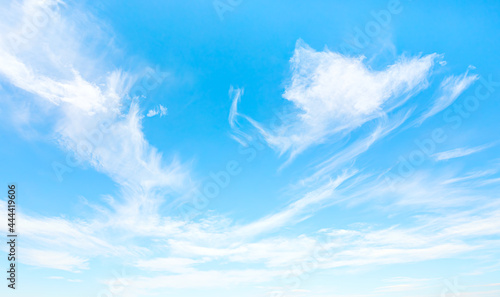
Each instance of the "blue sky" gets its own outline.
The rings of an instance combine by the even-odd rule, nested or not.
[[[2,1],[0,33],[0,105],[2,170],[0,176],[4,184],[15,182],[18,187],[19,278],[17,291],[2,287],[2,296],[204,296],[353,296],[436,296],[487,297],[500,295],[500,231],[498,114],[500,93],[500,4],[496,1],[272,1],[246,0],[73,2],[53,0]],[[7,267],[7,245],[1,246],[2,267]],[[6,196],[2,196],[0,211],[6,218]],[[0,232],[5,237],[8,227],[3,223]]]

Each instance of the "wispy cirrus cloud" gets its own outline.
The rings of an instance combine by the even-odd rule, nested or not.
[[[110,54],[116,51],[109,41],[113,34],[108,32],[107,26],[98,22],[90,15],[83,12],[68,11],[64,10],[65,5],[60,1],[26,1],[21,4],[11,2],[11,15],[17,15],[19,21],[10,23],[6,21],[1,25],[7,32],[0,39],[0,57],[4,62],[0,67],[0,75],[3,81],[31,94],[42,104],[49,107],[51,114],[57,119],[53,127],[54,138],[62,148],[75,154],[79,162],[91,164],[94,168],[109,175],[112,179],[137,194],[130,203],[152,203],[144,209],[153,209],[158,203],[159,195],[153,195],[159,188],[163,192],[184,186],[188,169],[174,157],[167,161],[147,141],[142,131],[141,117],[137,103],[127,95],[138,76],[132,72],[127,72],[108,63],[99,63],[106,52],[92,53],[91,48],[83,51],[82,39],[74,37],[92,35],[96,44],[106,44]],[[8,39],[21,33],[23,27],[30,24],[36,18],[39,11],[46,13],[50,19],[45,25],[37,28],[38,34],[24,39],[15,50],[9,45]],[[39,48],[46,54],[35,56],[26,54],[33,48]],[[161,105],[158,109],[158,114],[164,115],[167,109]],[[74,18],[79,19],[80,25],[75,26]],[[87,65],[100,65],[89,69]],[[56,57],[64,57],[64,63]],[[94,131],[103,132],[98,135]]]
[[[355,159],[407,121],[413,110],[406,107],[396,111],[415,94],[426,87],[433,68],[440,56],[435,54],[410,58],[403,57],[383,70],[377,71],[366,66],[362,58],[343,56],[328,50],[316,51],[299,41],[291,61],[293,74],[283,96],[295,109],[281,126],[270,128],[238,112],[238,105],[244,89],[230,89],[233,100],[228,119],[240,142],[245,143],[248,134],[238,129],[242,119],[249,121],[275,150],[292,158],[333,136],[340,138],[371,121],[377,122],[374,128],[346,147],[333,151],[316,168],[311,178],[320,182],[302,187],[279,211],[268,211],[245,223],[235,222],[223,216],[209,215],[198,221],[188,222],[175,219],[160,211],[162,202],[190,186],[189,169],[175,158],[163,155],[147,141],[142,128],[143,115],[138,102],[127,96],[137,74],[110,66],[85,69],[80,60],[93,61],[92,65],[99,65],[97,58],[75,50],[81,42],[63,28],[72,28],[79,33],[85,29],[72,24],[61,10],[59,1],[25,1],[18,19],[29,19],[39,5],[52,11],[54,22],[41,37],[49,41],[42,58],[33,57],[0,45],[0,57],[9,61],[0,66],[3,81],[33,96],[56,115],[53,132],[58,144],[109,177],[120,186],[116,199],[110,197],[101,205],[87,203],[96,211],[95,216],[77,219],[29,216],[19,212],[25,242],[34,248],[22,251],[25,263],[34,266],[75,272],[92,268],[92,260],[101,257],[112,257],[139,271],[131,289],[124,293],[130,296],[143,296],[161,289],[228,288],[240,285],[261,286],[286,274],[290,264],[308,261],[324,233],[330,238],[326,245],[332,252],[330,257],[321,261],[318,270],[384,265],[445,259],[492,247],[482,236],[498,236],[499,225],[496,205],[486,203],[485,195],[456,185],[485,175],[447,177],[445,181],[433,177],[423,178],[417,174],[402,184],[391,187],[369,174],[350,167]],[[380,212],[388,216],[396,214],[395,209],[414,209],[431,212],[415,217],[406,217],[407,226],[364,223],[361,227],[337,227],[341,222],[335,218],[307,234],[300,234],[301,228],[291,228],[332,204],[347,214],[349,207],[381,202]],[[470,206],[470,201],[479,201],[492,209],[470,209],[442,217],[442,209],[456,209]],[[59,50],[61,42],[54,32],[61,33],[65,42],[74,46],[69,54]],[[23,49],[38,48],[41,44],[36,37],[22,43]],[[449,85],[457,90],[465,88],[464,82],[450,80]],[[103,124],[106,131],[99,137],[88,135]],[[151,116],[166,113],[160,106],[146,113]],[[73,63],[61,64],[58,55]],[[2,28],[10,28],[10,23],[0,21]],[[286,228],[291,234],[276,234]],[[96,36],[106,35],[99,31]]]
[[[293,56],[290,61],[292,72],[292,76],[282,97],[294,105],[295,111],[287,118],[293,118],[289,121],[271,131],[261,124],[247,117],[250,122],[264,137],[270,146],[277,150],[281,154],[289,152],[292,159],[307,148],[325,141],[327,137],[337,134],[341,137],[371,120],[382,117],[395,108],[401,105],[413,95],[428,86],[428,78],[431,74],[435,61],[441,58],[438,54],[432,54],[421,57],[401,57],[395,63],[380,71],[376,71],[369,68],[363,63],[363,57],[349,57],[328,50],[316,51],[307,45],[299,39]],[[233,121],[236,114],[236,105],[241,95],[237,93],[238,99],[234,101],[231,111]]]
[[[61,1],[12,1],[1,5],[9,6],[2,12],[0,44],[0,75],[1,83],[25,92],[27,98],[46,108],[38,110],[49,114],[55,121],[46,122],[51,128],[50,134],[59,147],[73,154],[77,162],[89,164],[97,170],[106,174],[120,186],[121,194],[117,200],[109,199],[107,207],[97,208],[106,213],[105,219],[86,218],[79,220],[41,217],[37,218],[20,213],[25,240],[38,248],[26,251],[25,263],[36,266],[51,267],[65,270],[86,269],[90,258],[97,256],[125,256],[134,250],[133,244],[126,247],[110,243],[114,240],[104,230],[115,227],[128,228],[143,216],[153,219],[158,217],[158,208],[167,194],[186,186],[188,169],[174,157],[165,159],[146,139],[142,130],[142,116],[136,99],[127,95],[138,76],[132,71],[128,72],[102,61],[107,54],[114,54],[116,50],[111,42],[112,36],[105,24],[98,21],[91,15],[76,9],[64,10],[68,6]],[[47,21],[35,27],[34,33],[26,37],[24,28],[40,22],[40,16],[46,17]],[[95,44],[84,43],[84,37],[91,35]],[[94,51],[96,44],[105,45],[106,51]],[[61,253],[60,261],[54,260],[56,253]],[[166,109],[162,107],[158,112],[165,113]],[[13,46],[12,41],[15,37],[18,42]],[[36,55],[29,54],[34,50],[40,54]],[[68,251],[67,257],[62,251]]]
[[[478,147],[464,148],[457,148],[452,150],[440,152],[433,154],[432,157],[437,161],[441,161],[446,160],[463,157],[480,152],[493,146],[493,144],[486,144],[488,145],[476,146]]]
[[[439,90],[440,94],[438,98],[435,101],[432,107],[425,113],[421,116],[417,122],[420,124],[429,118],[433,116],[443,110],[449,106],[471,85],[480,77],[477,75],[469,75],[468,71],[463,74],[459,76],[448,76],[441,82]]]

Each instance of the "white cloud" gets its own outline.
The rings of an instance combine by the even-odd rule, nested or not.
[[[433,158],[437,161],[449,160],[450,159],[458,158],[470,155],[476,153],[480,152],[493,146],[491,145],[493,144],[487,144],[489,145],[485,145],[469,148],[459,148],[447,151],[439,152],[432,155]]]
[[[289,151],[292,158],[310,146],[323,142],[328,136],[339,133],[343,135],[361,126],[370,120],[382,117],[392,110],[405,102],[408,98],[428,85],[427,80],[436,61],[440,56],[436,54],[412,58],[402,57],[394,64],[381,71],[372,70],[365,65],[362,57],[349,57],[327,50],[319,52],[307,46],[303,41],[298,41],[296,47],[294,55],[291,60],[292,77],[282,97],[292,103],[296,109],[293,120],[284,124],[274,130],[269,130],[262,125],[251,119],[247,118],[262,134],[270,145],[282,154]],[[232,106],[231,114],[237,114]]]
[[[372,187],[340,186],[357,174],[357,170],[347,171],[302,195],[279,211],[242,225],[218,218],[210,218],[196,222],[181,222],[160,215],[158,210],[165,196],[189,185],[186,168],[175,160],[169,162],[148,143],[142,131],[140,108],[134,100],[130,105],[124,99],[135,77],[116,68],[109,72],[99,68],[92,72],[81,68],[81,60],[94,60],[71,48],[74,54],[62,53],[69,65],[62,65],[57,61],[59,41],[49,29],[42,38],[56,38],[39,58],[13,53],[1,40],[0,57],[9,61],[0,66],[0,74],[5,81],[34,95],[56,111],[59,117],[55,127],[55,135],[63,148],[77,153],[82,159],[109,176],[121,186],[120,201],[108,200],[112,210],[95,207],[104,218],[81,220],[27,216],[19,212],[19,222],[25,242],[34,248],[20,250],[26,264],[75,272],[89,268],[92,257],[103,256],[138,259],[131,265],[146,271],[148,277],[140,277],[133,285],[144,290],[160,288],[227,287],[243,284],[261,284],[283,275],[282,267],[307,258],[319,241],[315,236],[281,237],[273,236],[272,232],[304,220],[319,209],[333,203],[361,197],[365,199],[388,194],[389,190]],[[282,153],[290,152],[292,156],[336,133],[343,135],[373,119],[379,119],[380,125],[371,133],[319,166],[329,173],[366,151],[373,143],[398,127],[408,118],[409,110],[390,117],[388,113],[405,102],[414,93],[427,86],[427,78],[438,55],[415,58],[402,58],[395,64],[382,71],[374,71],[365,66],[361,58],[345,57],[327,50],[319,52],[299,43],[292,61],[293,77],[283,96],[295,106],[297,111],[290,115],[294,120],[270,131],[249,119],[263,134],[271,145]],[[380,228],[373,226],[368,230],[354,230],[332,229],[330,233],[335,239],[330,247],[337,249],[331,260],[322,263],[322,268],[400,263],[449,257],[479,248],[477,244],[464,242],[479,235],[498,235],[498,212],[447,218],[440,221],[438,226],[434,220],[416,228]],[[449,188],[433,186],[429,189],[417,179],[392,190],[400,205],[423,204],[450,197],[445,203],[452,205],[468,200],[464,192],[456,190],[443,195]],[[262,264],[266,269],[199,270],[198,265],[216,260],[226,263]],[[244,92],[240,89],[232,89],[234,98],[229,117],[231,128],[238,128],[237,104]],[[22,11],[33,11],[32,4],[47,4],[51,10],[57,2],[26,1]],[[161,105],[146,115],[164,115],[168,111]],[[63,31],[64,18],[54,10],[54,20]],[[137,235],[141,236],[152,250],[137,247]],[[23,43],[23,47],[36,47],[40,45],[35,37]],[[147,257],[157,247],[171,255]],[[71,32],[63,32],[68,46],[78,44],[78,40],[68,38]],[[24,13],[18,19],[29,19],[31,15]],[[0,21],[2,28],[11,26]]]
[[[228,118],[229,125],[232,130],[231,137],[232,138],[243,146],[248,146],[248,142],[252,140],[252,137],[246,133],[243,132],[240,126],[238,119],[241,116],[238,112],[237,108],[242,96],[244,93],[244,89],[239,88],[235,88],[231,85],[228,93],[230,97],[232,101]]]
[[[24,248],[21,247],[19,251],[23,256],[20,259],[21,262],[29,265],[47,268],[58,269],[67,271],[76,272],[80,270],[89,268],[88,263],[88,259],[76,256],[71,255],[66,252],[47,250],[43,250]]]
[[[225,241],[220,243],[216,246],[205,246],[205,243],[196,244],[192,242],[175,240],[169,240],[169,246],[174,254],[190,257],[202,258],[206,261],[209,259],[213,260],[217,259],[222,260],[226,259],[233,263],[245,263],[262,264],[269,268],[284,267],[288,267],[293,263],[298,263],[310,257],[318,243],[317,239],[302,235],[296,238],[274,237],[253,242],[245,242],[235,243],[234,238],[229,238]]]
[[[243,95],[244,91],[243,89],[233,88],[233,86],[231,86],[229,90],[229,96],[233,98],[228,119],[231,128],[235,128],[235,125],[237,121],[238,112],[237,109],[238,104],[241,99],[242,94]]]
[[[437,98],[430,110],[423,114],[418,121],[420,124],[428,118],[438,113],[446,108],[452,104],[467,88],[479,78],[478,75],[468,75],[468,71],[462,75],[458,76],[449,76],[444,79],[441,83],[440,88],[441,95]]]
[[[483,177],[489,176],[493,174],[497,173],[497,170],[493,170],[489,169],[491,170],[485,170],[474,172],[472,172],[464,176],[459,177],[455,178],[451,178],[449,179],[444,181],[443,184],[449,184],[451,183],[462,182],[470,180],[474,180]]]
[[[355,170],[350,172],[344,172],[337,177],[336,179],[328,181],[316,189],[307,193],[299,199],[291,203],[283,210],[277,213],[265,217],[243,226],[237,227],[234,233],[238,235],[248,236],[249,237],[272,231],[283,226],[303,220],[313,212],[314,208],[319,209],[331,199],[335,197],[335,190],[344,182],[355,174]]]
[[[167,113],[167,108],[165,107],[160,104],[159,106],[153,109],[149,110],[146,116],[148,117],[152,117],[158,115],[161,117],[165,116]]]
[[[140,269],[151,271],[161,271],[177,273],[184,273],[188,272],[193,271],[192,265],[201,262],[188,258],[156,258],[149,260],[139,260],[136,265]]]
[[[405,113],[407,114],[397,114],[390,120],[386,117],[382,117],[378,126],[371,131],[369,135],[354,142],[340,151],[336,151],[333,155],[316,166],[315,166],[315,173],[302,180],[301,183],[308,183],[328,177],[342,166],[354,161],[358,156],[367,151],[373,144],[386,136],[398,128],[408,119],[410,112]]]
[[[175,157],[165,160],[161,154],[147,142],[142,130],[139,108],[136,102],[128,103],[127,94],[135,80],[136,75],[124,72],[101,60],[106,53],[92,53],[92,47],[82,43],[83,37],[91,35],[96,44],[105,44],[112,54],[115,48],[109,42],[112,34],[106,31],[106,26],[91,16],[74,10],[62,12],[60,1],[25,1],[20,5],[14,2],[10,4],[12,9],[7,19],[15,15],[18,21],[12,23],[4,21],[0,23],[6,34],[0,37],[0,59],[5,62],[0,65],[0,78],[9,83],[31,94],[46,105],[51,107],[53,114],[57,119],[54,127],[55,137],[60,145],[69,152],[74,152],[80,161],[89,163],[98,170],[107,174],[115,181],[127,189],[124,205],[114,204],[130,217],[132,210],[144,211],[150,214],[154,213],[167,192],[176,191],[186,186],[187,170]],[[49,19],[43,26],[37,26],[34,36],[23,36],[23,27],[34,23],[40,11],[48,15]],[[11,48],[7,38],[19,37],[22,39],[17,48]],[[54,169],[60,177],[67,169],[67,164],[62,164]],[[160,105],[156,112],[161,116],[166,114],[167,109]],[[39,55],[28,55],[33,50],[40,51]],[[88,69],[86,65],[96,66]]]
[[[105,219],[86,218],[81,220],[43,217],[39,218],[19,214],[19,223],[23,228],[23,237],[34,248],[26,251],[25,264],[73,271],[88,268],[88,259],[100,255],[120,257],[133,254],[140,250],[132,242],[125,247],[113,242],[118,237],[108,234],[110,227],[132,233],[143,227],[138,221],[143,222],[143,216],[156,223],[158,208],[168,194],[188,186],[186,168],[174,157],[166,159],[147,141],[142,131],[140,109],[133,97],[131,104],[127,94],[136,79],[136,74],[125,72],[104,61],[107,53],[116,53],[105,25],[92,17],[75,9],[63,11],[64,4],[59,1],[25,1],[21,3],[12,0],[10,8],[1,13],[0,27],[3,33],[0,37],[0,79],[2,84],[9,84],[32,95],[25,96],[48,108],[38,112],[50,112],[50,117],[45,117],[46,123],[53,127],[53,137],[61,147],[82,161],[92,165],[95,169],[106,174],[121,186],[120,200],[108,200],[112,209],[101,208]],[[44,15],[48,17],[47,22],[37,26],[30,36],[25,35],[24,27],[31,26]],[[104,45],[107,51],[94,53],[92,44],[84,43],[85,37],[90,35],[97,44]],[[159,106],[159,114],[166,114],[166,107]],[[14,46],[11,42],[13,38],[19,41]],[[70,166],[61,160],[63,168]],[[55,121],[47,121],[54,116]],[[54,258],[59,254],[59,260]]]
[[[499,234],[498,227],[499,223],[495,221],[499,211],[485,213],[477,208],[476,213],[478,217],[466,211],[457,214],[445,216],[439,219],[429,217],[415,227],[407,227],[393,226],[389,228],[375,230],[370,227],[359,230],[330,230],[331,237],[332,256],[321,264],[322,268],[347,267],[373,265],[385,265],[397,263],[404,263],[426,261],[436,259],[453,258],[461,254],[484,249],[486,241],[481,240],[482,236],[488,235]]]
[[[394,292],[410,292],[415,293],[419,290],[430,288],[435,288],[442,287],[442,279],[416,279],[404,277],[397,277],[384,281],[390,283],[388,285],[376,288],[376,290],[374,291],[387,293]],[[420,295],[424,295],[421,292]]]
[[[147,289],[170,288],[232,288],[247,284],[261,284],[272,280],[276,277],[280,276],[282,272],[278,271],[273,271],[262,269],[246,269],[242,270],[222,270],[196,271],[189,273],[177,275],[171,275],[152,277],[141,277],[134,280],[133,285],[135,287],[143,290]]]
[[[79,73],[75,71],[72,77],[66,81],[57,81],[40,73],[38,73],[14,56],[3,51],[0,51],[0,59],[6,62],[1,64],[0,69],[0,74],[9,80],[9,82],[17,87],[46,99],[57,105],[64,102],[74,106],[86,113],[91,114],[108,111],[110,109],[118,109],[119,99],[116,95],[115,90],[109,90],[109,96],[105,96],[98,86],[84,80]]]

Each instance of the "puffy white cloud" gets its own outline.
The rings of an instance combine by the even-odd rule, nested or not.
[[[292,158],[310,146],[323,142],[327,137],[338,133],[345,134],[361,126],[371,120],[385,116],[389,112],[402,104],[417,92],[428,86],[428,79],[435,63],[440,57],[437,53],[419,57],[400,57],[396,63],[380,71],[374,70],[365,65],[362,57],[355,57],[345,56],[327,49],[323,51],[316,51],[299,39],[291,61],[292,77],[285,90],[283,98],[291,102],[296,109],[291,116],[286,117],[292,119],[279,127],[270,130],[249,118],[249,120],[262,134],[270,145],[281,153],[289,152]],[[236,107],[231,107],[231,113],[234,119]],[[237,93],[238,101],[241,94]]]

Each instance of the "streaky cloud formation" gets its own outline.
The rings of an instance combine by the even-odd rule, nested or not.
[[[438,113],[443,110],[449,106],[471,85],[480,77],[477,75],[469,75],[467,70],[467,72],[459,76],[451,76],[447,77],[441,82],[440,89],[441,94],[436,100],[431,108],[426,113],[422,115],[418,121],[420,124],[430,117]]]
[[[482,145],[484,146],[480,146],[471,148],[459,148],[434,154],[433,157],[438,161],[447,160],[455,158],[458,158],[470,155],[475,153],[480,152],[491,147],[493,145]]]

